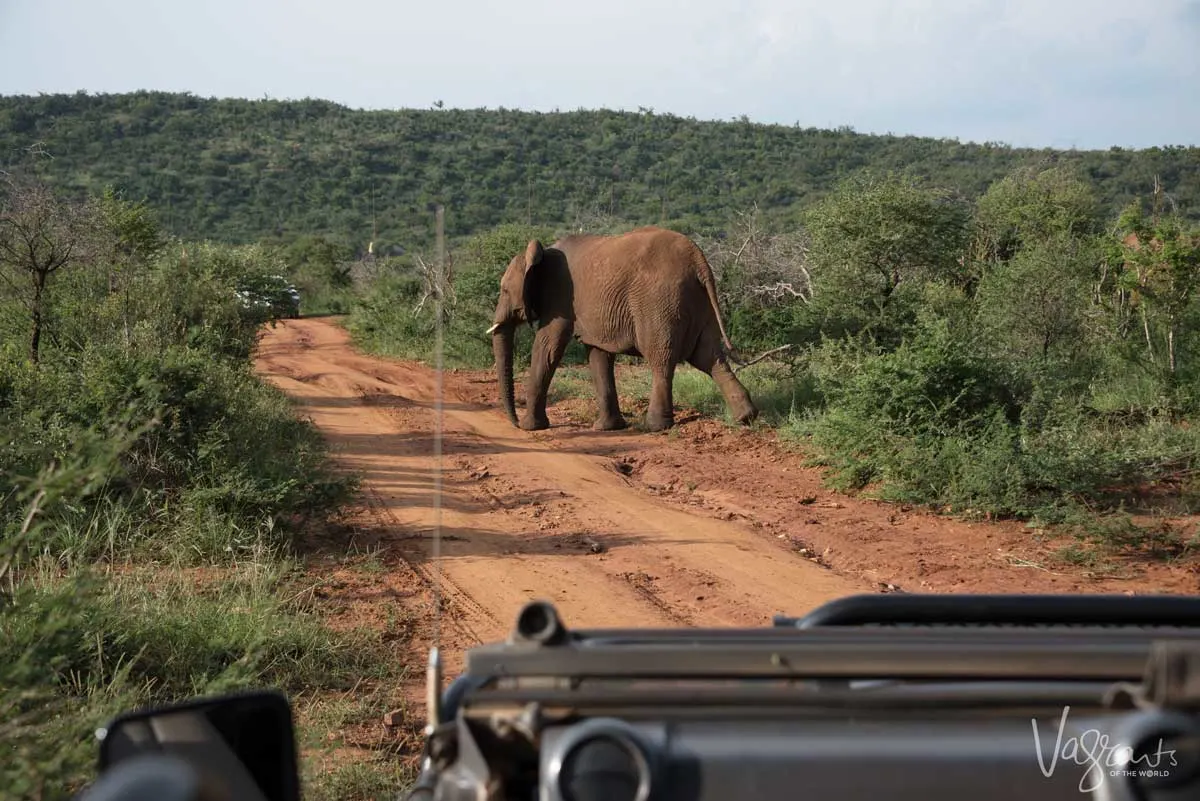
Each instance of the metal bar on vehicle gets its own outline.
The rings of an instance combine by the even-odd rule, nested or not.
[[[1200,598],[1192,596],[1164,595],[1130,596],[1110,594],[1088,595],[1012,594],[959,595],[955,594],[862,594],[835,599],[800,617],[776,616],[774,624],[781,627],[811,628],[825,626],[974,624],[979,625],[1172,625],[1200,627]]]
[[[693,677],[930,678],[1027,678],[1120,680],[1141,679],[1150,651],[1150,639],[1105,638],[1101,641],[1066,643],[1056,637],[1041,641],[1027,635],[1024,639],[992,636],[981,642],[960,633],[953,637],[915,639],[891,636],[856,641],[821,636],[790,642],[745,643],[735,650],[723,645],[683,647],[671,644],[634,644],[612,648],[549,647],[520,650],[472,649],[466,656],[467,672],[477,675],[573,677],[630,676],[684,678]]]
[[[929,638],[933,641],[960,641],[964,637],[995,642],[1010,639],[1025,641],[1032,637],[1042,641],[1059,641],[1067,647],[1074,641],[1092,642],[1110,640],[1146,642],[1161,639],[1181,639],[1200,642],[1200,627],[1166,626],[1023,626],[914,626],[879,627],[834,626],[809,629],[795,629],[788,627],[757,629],[688,629],[684,630],[638,629],[587,630],[571,632],[567,641],[569,646],[588,649],[660,644],[678,647],[691,644],[700,647],[719,644],[723,647],[748,643],[777,643],[781,645],[810,641],[815,637],[869,637],[871,642],[886,638],[893,640]]]
[[[793,714],[797,708],[857,708],[911,710],[956,708],[974,710],[993,708],[1025,714],[1025,707],[1042,707],[1051,703],[1059,712],[1064,704],[1074,707],[1104,707],[1105,690],[1111,684],[1103,683],[1079,686],[1058,684],[1000,688],[944,687],[915,688],[911,685],[900,685],[867,690],[835,689],[812,691],[779,687],[749,687],[699,691],[685,683],[669,688],[603,688],[553,689],[548,688],[492,689],[468,693],[463,705],[471,714],[499,707],[522,707],[531,703],[547,708],[568,707],[585,714],[622,708],[622,716],[648,714],[652,716],[669,709],[672,716],[681,710],[704,710],[704,714],[712,714],[715,706],[740,714],[753,706]]]

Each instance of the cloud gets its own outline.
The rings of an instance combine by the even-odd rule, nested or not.
[[[1197,27],[1179,24],[1195,11],[1195,3],[1159,0],[1152,15],[1115,0],[959,0],[955,2],[860,0],[796,5],[783,0],[768,0],[758,6],[759,47],[749,73],[764,85],[774,82],[791,98],[862,127],[887,127],[949,135],[976,135],[990,129],[991,137],[1032,143],[1073,138],[1095,145],[1126,140],[1155,141],[1151,97],[1176,106],[1200,98],[1196,82],[1200,51]],[[1169,138],[1200,142],[1200,114],[1194,111],[1163,132]],[[758,99],[760,116],[781,103],[750,94]],[[1132,104],[1142,119],[1118,119]]]
[[[322,97],[360,108],[428,107],[437,98],[452,106],[551,108],[652,106],[658,111],[725,120],[743,114],[758,120],[819,126],[849,124],[860,130],[1008,141],[1014,144],[1096,147],[1200,142],[1200,1],[1158,0],[1141,5],[1109,0],[747,0],[577,0],[444,0],[422,4],[376,0],[207,0],[203,5],[127,0],[116,13],[88,0],[4,0],[0,5],[0,92],[125,91],[140,88],[187,89],[202,95]]]

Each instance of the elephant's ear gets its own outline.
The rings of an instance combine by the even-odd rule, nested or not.
[[[529,241],[525,254],[526,266],[526,271],[533,267],[541,261],[543,256],[543,246],[536,238]]]
[[[524,297],[523,302],[528,321],[532,323],[538,319],[539,307],[538,300],[541,294],[538,290],[538,272],[532,268],[541,263],[544,253],[540,241],[534,239],[529,241],[525,254],[526,265],[523,286]]]

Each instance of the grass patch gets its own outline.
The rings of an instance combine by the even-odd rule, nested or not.
[[[804,390],[803,385],[788,383],[786,366],[763,363],[749,367],[737,375],[744,384],[759,408],[764,424],[777,425],[785,421]],[[677,410],[691,410],[720,420],[730,425],[735,425],[718,385],[711,377],[685,363],[677,368],[673,385],[673,397]],[[588,366],[565,365],[557,369],[548,394],[548,404],[572,400],[583,400],[595,405],[595,388]],[[640,360],[627,359],[616,372],[617,392],[625,406],[631,405],[643,412],[648,403],[653,379]],[[523,374],[517,374],[517,382],[523,381]],[[625,408],[626,414],[634,410]]]
[[[416,775],[410,767],[381,759],[361,760],[344,754],[323,760],[315,758],[304,776],[306,798],[331,799],[352,799],[356,801],[375,801],[379,799],[399,797],[401,791],[415,781]]]
[[[563,365],[556,371],[547,396],[547,404],[554,404],[567,400],[595,400],[594,384],[591,375],[590,368],[570,365]],[[520,380],[525,379],[522,373]]]
[[[215,569],[184,571],[139,567],[62,574],[52,561],[42,560],[22,582],[0,622],[0,660],[7,689],[4,731],[6,755],[0,774],[0,797],[27,797],[39,787],[42,798],[67,798],[92,776],[96,750],[90,734],[109,717],[127,708],[252,687],[276,687],[290,694],[296,704],[304,767],[346,744],[342,733],[381,719],[391,698],[387,693],[404,678],[389,646],[370,630],[334,630],[324,622],[321,609],[300,603],[307,578],[299,563],[268,558]],[[369,775],[389,782],[409,769],[407,759],[383,742],[355,745],[375,758],[354,769],[360,783]],[[306,798],[373,798],[377,795],[341,795],[343,787],[307,772]]]
[[[760,412],[760,419],[764,424],[776,426],[787,420],[788,416],[803,401],[804,385],[790,380],[791,376],[788,366],[763,362],[740,370],[736,375],[746,388]],[[673,389],[675,405],[692,409],[731,425],[735,424],[719,387],[711,377],[688,365],[677,367]]]

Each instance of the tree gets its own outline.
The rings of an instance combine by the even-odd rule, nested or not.
[[[1181,325],[1195,298],[1200,279],[1200,231],[1189,227],[1177,212],[1163,213],[1161,207],[1161,193],[1157,185],[1150,217],[1145,214],[1140,201],[1132,203],[1119,218],[1116,233],[1120,240],[1118,251],[1122,262],[1114,276],[1115,289],[1126,305],[1138,309],[1149,358],[1156,365],[1163,364],[1168,374],[1174,375],[1178,368],[1178,343]],[[1160,339],[1164,353],[1160,358],[1155,339]],[[1157,338],[1153,332],[1156,327],[1161,331]]]
[[[1022,248],[1003,268],[990,271],[984,275],[976,295],[980,329],[984,340],[995,355],[1020,365],[1048,367],[1053,364],[1065,367],[1076,363],[1087,351],[1092,340],[1088,322],[1092,312],[1092,276],[1099,257],[1093,240],[1074,237],[1065,231]]]
[[[350,268],[346,263],[351,254],[350,249],[335,243],[325,236],[313,235],[304,235],[292,242],[284,251],[284,256],[293,272],[298,275],[310,275],[335,288],[348,288],[352,283]]]
[[[133,203],[126,200],[110,185],[97,200],[95,209],[104,232],[107,252],[102,254],[107,267],[107,281],[104,289],[110,297],[115,296],[119,303],[122,330],[126,347],[130,346],[132,338],[133,300],[133,283],[164,250],[167,243],[154,214],[145,202]]]
[[[1073,170],[1065,167],[1021,167],[990,186],[977,203],[975,242],[975,256],[978,262],[994,264],[1008,261],[1023,248],[1058,237],[1085,237],[1099,233],[1100,207],[1094,189]]]
[[[86,262],[97,244],[99,229],[97,217],[89,203],[80,203],[61,198],[43,181],[27,174],[9,174],[4,176],[0,206],[0,277],[28,310],[30,317],[29,357],[35,365],[39,360],[42,337],[46,326],[47,292],[52,278],[65,268]]]
[[[945,190],[921,184],[912,176],[864,171],[841,183],[834,192],[808,209],[804,221],[810,243],[809,264],[815,286],[815,294],[834,314],[848,319],[865,314],[867,327],[877,325],[890,315],[897,290],[907,285],[936,280],[951,281],[957,279],[968,233],[969,207]]]
[[[694,237],[706,253],[723,292],[722,303],[731,309],[748,305],[766,307],[794,302],[809,304],[813,297],[813,278],[807,266],[810,251],[804,232],[773,232],[764,224],[759,206],[755,204],[749,212],[739,213],[737,223],[725,239]]]

